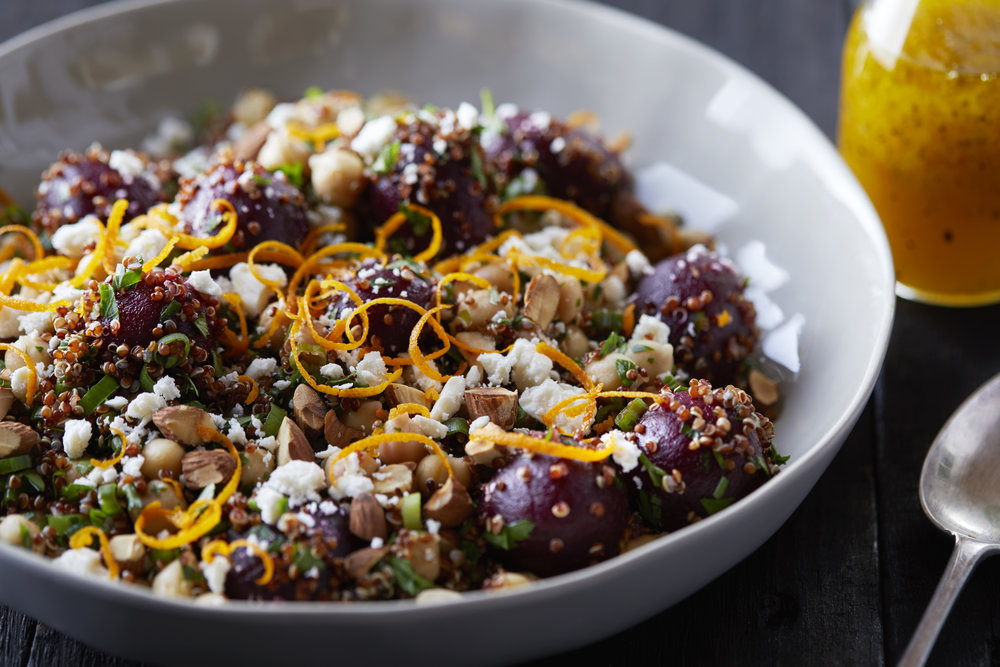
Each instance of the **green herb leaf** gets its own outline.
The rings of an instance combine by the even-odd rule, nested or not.
[[[302,188],[304,184],[304,163],[300,162],[288,163],[280,165],[275,171],[284,173],[290,183],[298,188]]]
[[[307,88],[304,93],[304,99],[315,99],[322,96],[325,92],[319,87],[314,85]]]
[[[208,337],[209,335],[209,330],[205,313],[199,313],[199,314],[195,321],[194,320],[194,325],[197,329],[203,336]]]
[[[773,444],[772,444],[768,451],[768,458],[776,465],[782,465],[786,463],[790,458],[790,456],[783,456],[778,453]]]
[[[384,146],[372,164],[372,169],[375,173],[382,174],[388,173],[396,163],[400,146],[400,142],[396,140]]]
[[[312,547],[306,545],[300,544],[296,546],[296,550],[292,558],[292,561],[302,574],[314,568],[321,570],[326,568],[326,564],[321,558],[317,556]]]
[[[160,321],[165,321],[178,313],[181,309],[181,305],[179,301],[173,300],[162,309],[160,317]]]
[[[137,284],[142,278],[142,274],[141,269],[126,270],[123,264],[118,264],[115,273],[113,277],[111,287],[116,291],[123,291]]]
[[[119,314],[115,295],[112,286],[106,283],[99,284],[100,305],[99,310],[101,316],[110,320],[119,320]]]
[[[615,360],[615,366],[616,372],[623,386],[627,388],[632,386],[632,380],[628,378],[629,371],[637,369],[637,367],[635,363],[627,359],[622,359],[620,358]]]
[[[276,436],[280,427],[282,421],[287,414],[287,411],[276,405],[272,404],[269,412],[263,423],[263,430],[266,436]]]
[[[710,515],[714,514],[724,509],[733,503],[735,499],[731,497],[727,498],[702,498],[700,502],[706,512]]]
[[[390,556],[387,561],[393,571],[397,586],[411,596],[416,596],[422,591],[433,587],[434,584],[421,576],[415,573],[410,562],[405,559],[394,556]]]
[[[8,457],[0,459],[0,474],[7,474],[17,472],[31,468],[31,457],[27,454]]]
[[[535,524],[528,519],[524,519],[505,524],[499,533],[494,533],[488,530],[482,534],[486,541],[495,547],[508,551],[515,547],[518,543],[529,538],[534,528]]]
[[[662,488],[663,479],[669,474],[666,471],[652,463],[645,454],[639,454],[639,460],[649,475],[654,485],[658,488]]]
[[[409,207],[404,203],[401,202],[398,209],[403,212],[413,231],[416,236],[422,236],[431,232],[432,226],[430,218]]]
[[[109,375],[105,375],[84,394],[80,401],[80,404],[84,411],[84,415],[89,415],[100,405],[114,394],[118,390],[119,385],[116,379]]]
[[[484,189],[488,188],[488,181],[484,170],[482,158],[477,146],[473,145],[473,146],[470,152],[470,167],[472,175]]]
[[[626,345],[626,339],[616,332],[612,332],[609,336],[603,343],[599,351],[599,356],[603,357],[609,354],[620,351]]]

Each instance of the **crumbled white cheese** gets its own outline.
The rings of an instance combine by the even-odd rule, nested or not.
[[[384,361],[380,353],[376,351],[371,351],[366,354],[358,363],[355,369],[357,380],[362,383],[370,387],[385,383],[387,376],[387,369]]]
[[[218,594],[224,594],[226,577],[230,568],[230,564],[226,558],[218,556],[209,561],[200,561],[199,565],[211,592]]]
[[[441,439],[447,436],[448,430],[447,426],[438,421],[418,415],[401,414],[387,421],[384,425],[385,433],[414,433],[421,434],[434,439]]]
[[[257,440],[257,445],[265,449],[270,453],[274,453],[278,447],[278,442],[274,436],[265,436]],[[262,432],[262,424],[255,427],[258,433]]]
[[[358,153],[373,159],[385,145],[390,141],[396,130],[397,125],[395,120],[390,116],[382,116],[382,117],[368,121],[361,129],[351,143],[351,148]]]
[[[22,401],[26,399],[28,387],[32,376],[31,371],[26,367],[21,367],[12,372],[10,376],[11,389],[15,396]]]
[[[17,336],[19,332],[19,319],[22,313],[7,307],[0,307],[0,338],[7,339],[12,338]]]
[[[227,436],[234,445],[244,445],[248,442],[245,430],[236,418],[231,418],[228,423],[229,429],[227,433]]]
[[[168,240],[164,234],[157,229],[144,229],[130,242],[124,256],[141,258],[144,260],[148,260],[158,256],[161,251],[166,247]]]
[[[336,477],[329,489],[330,496],[338,500],[359,495],[363,493],[371,493],[374,489],[374,482],[360,469],[360,460],[355,452],[343,459],[344,467],[343,473]]]
[[[364,112],[359,106],[353,106],[341,110],[338,114],[336,120],[338,128],[343,135],[350,136],[358,132],[363,126],[365,122],[365,117]]]
[[[54,315],[54,313],[46,311],[40,312],[31,312],[18,316],[19,329],[25,333],[36,333],[48,331]]]
[[[153,393],[160,397],[165,401],[169,401],[174,400],[180,397],[181,393],[174,379],[170,376],[164,375],[153,385]]]
[[[273,107],[266,117],[266,121],[269,126],[275,129],[283,128],[290,120],[296,120],[300,118],[300,111],[295,103],[279,103]]]
[[[193,271],[187,278],[187,283],[199,291],[207,295],[218,297],[222,296],[222,290],[212,277],[209,270]]]
[[[633,278],[639,278],[645,275],[652,273],[652,268],[649,260],[644,253],[637,249],[633,249],[626,254],[625,259],[626,264]]]
[[[62,255],[73,258],[80,258],[84,253],[84,248],[91,243],[95,243],[101,237],[102,227],[98,220],[93,216],[87,216],[78,222],[60,226],[52,235],[51,242],[54,249]]]
[[[105,578],[109,575],[102,563],[102,556],[100,552],[90,549],[68,549],[52,561],[55,567],[81,575]]]
[[[537,385],[528,387],[521,392],[519,398],[519,404],[524,411],[531,416],[541,421],[546,413],[557,404],[568,398],[585,393],[584,389],[564,383],[557,382],[549,378]],[[561,414],[556,419],[555,424],[569,431],[582,427],[582,416],[567,418]]]
[[[146,457],[140,454],[135,456],[125,456],[122,460],[122,474],[131,476],[134,478],[141,478],[142,474],[141,469]]]
[[[479,124],[479,112],[477,108],[471,104],[463,101],[459,106],[455,113],[458,124],[462,129],[471,130]]]
[[[639,463],[639,457],[641,452],[637,445],[621,431],[617,430],[611,430],[601,436],[601,443],[606,446],[610,442],[613,447],[612,456],[614,460],[621,468],[623,472],[628,472],[636,468]]]
[[[121,396],[116,396],[105,400],[104,405],[114,410],[120,411],[128,405],[128,398]]]
[[[427,530],[430,534],[437,535],[441,527],[441,522],[428,518],[426,521]]]
[[[91,423],[85,420],[74,419],[64,423],[63,447],[65,452],[69,457],[74,459],[82,457],[89,444],[92,434],[92,427]]]
[[[480,367],[476,365],[473,365],[466,374],[466,387],[478,387],[482,382],[482,371]]]
[[[537,340],[517,339],[507,356],[512,370],[512,378],[519,390],[523,391],[530,387],[537,386],[549,378],[549,374],[553,369],[552,359],[536,351]]]
[[[482,366],[487,375],[487,379],[491,385],[501,386],[508,383],[510,379],[511,363],[509,359],[500,353],[486,353],[478,355],[477,360]]]
[[[160,396],[156,394],[148,392],[144,392],[137,395],[131,400],[125,413],[126,416],[138,419],[150,419],[155,411],[166,406],[166,401]]]
[[[333,363],[328,363],[319,368],[319,372],[324,378],[332,380],[338,380],[343,378],[345,374],[343,369],[339,364]]]
[[[381,549],[384,545],[384,539],[379,537],[373,537],[370,543],[370,547],[373,549]]]
[[[253,379],[258,381],[275,373],[278,367],[278,362],[272,358],[258,358],[251,361],[246,370],[246,374]]]
[[[267,480],[256,490],[255,499],[261,509],[262,519],[267,523],[273,525],[280,517],[278,510],[281,497],[288,497],[288,508],[296,507],[311,501],[321,501],[318,491],[326,486],[326,475],[321,467],[312,462],[293,459],[273,471]]]
[[[249,316],[254,317],[258,316],[274,293],[273,289],[262,283],[251,273],[249,265],[245,262],[236,263],[230,270],[229,278],[236,293],[240,296],[244,311]],[[281,286],[285,286],[287,282],[287,276],[280,265],[255,263],[255,271],[262,277]]]
[[[479,417],[472,421],[469,425],[470,430],[485,428],[490,422],[490,416],[484,415]]]
[[[145,170],[145,166],[142,160],[133,151],[113,150],[110,155],[108,165],[122,175],[126,181],[130,181],[142,175]]]
[[[670,330],[668,325],[658,318],[643,313],[634,327],[630,343],[641,343],[645,340],[650,340],[662,343],[668,343]]]
[[[437,421],[442,422],[450,418],[461,409],[464,402],[464,394],[466,387],[466,381],[464,376],[457,375],[448,379],[440,393],[438,399],[435,403],[430,412],[430,418]]]

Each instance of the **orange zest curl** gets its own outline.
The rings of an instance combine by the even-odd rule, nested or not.
[[[231,341],[230,349],[226,353],[233,357],[239,357],[249,348],[250,342],[248,331],[247,320],[242,305],[242,299],[237,293],[227,292],[222,296],[236,313],[240,324],[240,335],[238,340]]]
[[[440,382],[445,382],[453,376],[445,376],[440,373],[428,363],[428,358],[420,351],[419,342],[424,326],[429,322],[432,328],[444,345],[436,356],[441,356],[449,350],[451,345],[450,337],[437,320],[433,319],[433,315],[441,310],[452,307],[447,305],[439,305],[423,312],[411,333],[409,341],[408,352],[415,366],[427,377]]]
[[[541,211],[552,210],[557,212],[571,221],[583,227],[587,227],[597,230],[603,241],[608,243],[624,253],[637,249],[635,244],[627,237],[600,219],[572,203],[564,200],[538,195],[526,195],[511,199],[503,203],[494,214],[494,218],[498,225],[502,227],[502,216],[513,211]]]
[[[444,465],[450,478],[454,478],[454,473],[447,456],[436,441],[425,435],[414,433],[383,433],[370,436],[354,442],[335,455],[330,467],[330,485],[334,483],[335,478],[333,472],[335,463],[346,458],[353,453],[368,450],[387,442],[419,442],[429,447]]]
[[[412,257],[416,262],[426,262],[435,257],[441,249],[443,234],[442,225],[439,217],[433,212],[422,206],[414,204],[406,204],[407,211],[399,211],[390,216],[385,222],[375,230],[376,241],[375,245],[380,252],[385,253],[388,238],[408,220],[407,213],[413,211],[430,219],[432,227],[432,237],[428,248]]]
[[[114,248],[121,225],[130,203],[124,199],[118,199],[113,206],[112,210],[108,218],[105,230],[105,251],[102,258],[103,266],[106,273],[110,275],[114,273],[115,269],[115,265]]]
[[[484,427],[470,430],[469,439],[479,439],[489,441],[499,445],[518,448],[562,458],[583,461],[599,461],[607,459],[613,451],[613,443],[596,449],[567,445],[539,438],[522,433],[505,431],[497,425],[491,423]]]
[[[161,251],[154,257],[143,263],[142,268],[142,273],[148,273],[151,271],[166,259],[180,240],[178,236],[175,235],[169,239],[167,243]],[[109,273],[113,273],[113,268]]]
[[[576,362],[557,348],[544,341],[537,343],[536,350],[537,352],[544,355],[570,372],[573,377],[589,392],[593,390],[595,386],[592,380]]]
[[[290,358],[306,382],[314,389],[324,394],[345,397],[365,397],[372,396],[382,393],[388,385],[397,380],[402,374],[401,368],[389,374],[383,382],[377,385],[369,387],[336,387],[317,382],[305,368],[299,359],[300,351],[297,336],[301,326],[301,318],[296,318],[293,322],[289,337],[291,342]]]
[[[250,272],[256,280],[262,284],[275,290],[279,290],[282,286],[281,281],[273,281],[260,274],[255,263],[256,256],[263,251],[271,250],[273,255],[274,251],[285,256],[285,263],[291,264],[295,266],[300,266],[304,261],[303,256],[296,250],[290,246],[281,242],[272,240],[262,242],[256,245],[247,255],[246,260]]]
[[[233,458],[236,466],[232,475],[214,501],[221,507],[238,488],[239,483],[242,472],[242,463],[237,450],[229,438],[214,429],[199,425],[197,430],[199,435],[207,440],[219,443],[227,450]]]
[[[75,550],[89,547],[93,542],[94,538],[97,538],[99,545],[99,550],[102,556],[109,574],[109,578],[113,580],[118,578],[120,571],[118,564],[111,552],[108,539],[104,531],[97,527],[91,525],[89,526],[84,526],[76,531],[69,539],[69,546]]]
[[[260,546],[245,539],[239,539],[228,543],[222,540],[217,540],[210,542],[203,547],[201,553],[202,562],[210,563],[217,556],[229,557],[237,548],[244,548],[252,551],[263,564],[264,572],[253,581],[258,585],[264,586],[271,581],[274,571],[274,562],[270,555]]]
[[[407,415],[418,414],[425,417],[430,418],[430,412],[428,408],[422,405],[414,403],[402,403],[390,409],[386,421],[391,420],[400,415]]]
[[[298,286],[309,272],[315,270],[320,259],[334,255],[344,253],[356,254],[365,257],[383,258],[384,254],[380,251],[362,243],[346,242],[328,246],[317,251],[305,259],[290,279],[286,298],[286,302],[291,304],[295,302],[294,297],[297,292]]]
[[[32,246],[35,260],[41,260],[44,256],[45,252],[39,238],[35,232],[29,228],[23,225],[13,224],[0,226],[0,234],[13,233],[19,233],[23,235],[28,239]]]
[[[107,251],[107,237],[104,226],[98,220],[96,223],[100,229],[95,249],[91,254],[86,264],[81,267],[77,266],[77,273],[72,279],[70,283],[73,287],[79,288],[87,282],[102,263],[102,259]]]
[[[102,469],[106,469],[118,464],[122,459],[128,445],[126,437],[120,430],[112,427],[110,429],[112,433],[121,439],[121,446],[119,450],[112,458],[105,460],[101,460],[93,458],[90,459],[90,463],[94,466]]]
[[[247,397],[244,401],[244,404],[249,405],[253,404],[259,396],[259,387],[256,381],[252,377],[245,375],[238,375],[236,380],[247,382],[251,385],[251,389]]]
[[[223,199],[214,199],[211,205],[222,210],[221,216],[225,222],[223,226],[215,235],[207,237],[199,237],[180,232],[176,229],[177,219],[169,213],[163,205],[154,207],[150,212],[155,215],[150,218],[152,226],[157,228],[168,237],[178,236],[177,248],[190,250],[201,247],[212,249],[219,248],[230,242],[237,229],[237,215],[235,210],[229,202]]]
[[[192,543],[210,532],[221,521],[222,511],[221,504],[212,499],[203,499],[195,502],[186,511],[177,509],[167,510],[162,507],[159,501],[154,501],[144,508],[134,522],[135,533],[143,544],[156,549],[165,550],[174,549]],[[178,528],[178,532],[165,538],[161,539],[144,532],[146,524],[152,518],[165,518]]]
[[[512,247],[507,253],[507,257],[519,267],[526,267],[535,266],[575,277],[585,282],[592,283],[600,282],[607,276],[607,269],[603,268],[595,270],[561,263],[541,256],[524,253]]]
[[[173,260],[172,264],[181,267],[183,271],[193,270],[192,265],[197,262],[209,252],[209,248],[202,246],[189,251],[179,256]]]
[[[67,300],[63,299],[45,304],[30,300],[17,297],[11,297],[0,293],[0,306],[10,307],[11,309],[28,312],[41,312],[54,311],[61,307],[70,308],[72,304]]]
[[[26,352],[17,347],[12,344],[4,343],[0,343],[0,350],[7,350],[12,351],[19,355],[24,363],[29,372],[30,377],[26,389],[25,404],[29,406],[32,402],[38,386],[38,375],[34,363]]]

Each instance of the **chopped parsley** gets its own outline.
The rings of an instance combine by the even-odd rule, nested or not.
[[[201,334],[206,337],[209,336],[209,330],[205,313],[200,313],[197,318],[194,322],[194,325]]]
[[[487,530],[483,535],[486,541],[495,547],[508,551],[513,548],[520,542],[529,538],[534,528],[535,524],[529,520],[525,519],[521,519],[504,525],[500,532],[495,534]]]
[[[407,560],[399,557],[391,556],[386,560],[392,569],[397,585],[404,591],[411,596],[415,596],[424,590],[434,587],[434,584],[416,573],[413,569],[411,563]]]
[[[100,316],[109,320],[119,320],[119,313],[117,303],[112,286],[107,283],[101,283],[99,286],[100,304],[99,308]]]
[[[276,171],[284,173],[290,183],[300,189],[304,184],[304,163],[297,162],[295,163],[288,163],[280,165],[276,170]]]
[[[700,502],[706,512],[710,515],[714,514],[727,507],[736,500],[732,497],[725,497],[725,492],[728,490],[729,480],[723,476],[719,480],[711,498],[702,498]]]
[[[599,356],[602,357],[612,353],[621,351],[625,346],[627,342],[625,338],[616,332],[612,332],[603,343],[599,351]]]
[[[646,470],[655,486],[662,489],[662,481],[668,474],[666,471],[652,463],[646,455],[647,454],[639,454],[639,460],[640,462]]]
[[[637,367],[635,363],[627,359],[622,359],[620,358],[615,360],[615,368],[618,376],[623,386],[627,388],[631,386],[632,381],[628,376],[629,371],[637,369]]]
[[[400,141],[396,140],[384,146],[381,150],[376,158],[373,162],[371,167],[374,172],[380,174],[385,174],[389,172],[397,161],[400,145]]]
[[[768,456],[772,462],[776,465],[782,465],[787,462],[790,458],[790,456],[781,456],[773,445],[773,443],[768,451]]]
[[[122,291],[131,287],[141,281],[142,277],[142,270],[126,270],[122,264],[118,264],[111,285],[114,291]]]

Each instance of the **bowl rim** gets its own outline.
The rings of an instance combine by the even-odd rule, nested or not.
[[[886,355],[896,307],[894,270],[889,245],[877,213],[860,185],[829,139],[804,112],[761,76],[722,53],[666,25],[593,0],[507,0],[522,5],[545,5],[555,10],[596,15],[601,21],[692,54],[725,74],[745,79],[798,123],[817,150],[809,152],[807,163],[848,188],[839,192],[838,200],[848,209],[872,245],[882,274],[881,293],[886,303],[863,374],[848,402],[848,407],[805,452],[788,463],[779,475],[752,493],[755,498],[773,497],[815,465],[823,465],[819,460],[832,447],[831,459],[857,420],[873,390]],[[0,561],[11,559],[66,586],[89,589],[101,595],[124,595],[126,600],[140,607],[173,608],[187,615],[215,617],[222,615],[238,618],[265,615],[290,621],[317,616],[347,617],[448,614],[458,606],[468,610],[485,605],[495,609],[514,608],[533,598],[558,597],[561,592],[632,566],[634,561],[651,559],[722,524],[734,521],[751,506],[743,501],[719,513],[608,560],[582,569],[536,581],[529,585],[501,591],[466,591],[443,604],[420,602],[412,599],[368,601],[361,604],[309,601],[258,601],[230,600],[219,606],[196,605],[192,600],[180,600],[155,595],[150,589],[118,581],[80,576],[53,566],[50,558],[8,545],[0,545]],[[206,0],[113,0],[77,10],[31,28],[0,43],[0,61],[35,42],[107,18],[141,12],[161,6],[198,3]]]

